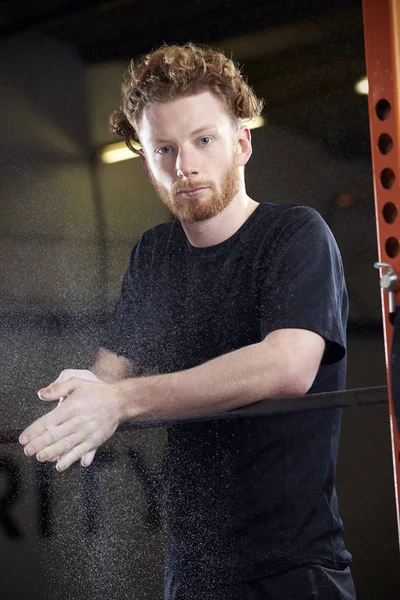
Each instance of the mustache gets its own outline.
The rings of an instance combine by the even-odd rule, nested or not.
[[[188,190],[197,189],[203,187],[209,187],[213,189],[215,188],[213,182],[207,181],[198,181],[194,182],[189,181],[185,182],[178,181],[173,185],[172,192],[174,195],[184,190]]]

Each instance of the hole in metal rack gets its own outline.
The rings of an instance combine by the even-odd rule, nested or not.
[[[386,120],[389,116],[391,112],[391,106],[389,102],[385,99],[380,99],[382,100],[379,100],[375,107],[376,114],[378,118],[382,121]]]
[[[399,254],[400,246],[398,239],[394,237],[391,237],[386,240],[385,247],[386,254],[391,258],[394,258]]]
[[[398,211],[396,206],[393,202],[389,202],[384,205],[384,206],[382,210],[382,214],[383,216],[385,221],[390,224],[394,223],[396,220],[398,215]]]
[[[381,171],[380,177],[381,183],[384,188],[389,190],[393,187],[396,177],[395,173],[394,172],[391,168],[386,168]]]
[[[378,147],[381,154],[386,155],[392,150],[393,146],[393,141],[392,137],[388,134],[386,133],[382,133],[379,138],[378,143]]]

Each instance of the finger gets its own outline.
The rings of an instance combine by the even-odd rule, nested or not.
[[[84,455],[81,460],[80,463],[82,467],[89,467],[92,463],[96,453],[96,449],[94,449]]]
[[[101,380],[89,370],[75,369],[66,369],[61,372],[59,376],[54,382],[62,382],[66,381],[71,378],[75,377],[75,378],[87,380],[92,381],[96,381],[101,382]]]
[[[69,378],[68,380],[61,382],[54,382],[47,387],[39,390],[38,394],[40,399],[46,401],[57,400],[61,397],[70,395],[75,388],[80,379],[74,378]]]
[[[77,423],[76,420],[70,419],[59,425],[52,427],[34,438],[28,443],[25,445],[24,452],[26,456],[31,456],[67,438],[78,431]],[[67,450],[70,450],[69,446]]]
[[[52,462],[57,459],[58,460],[60,456],[62,457],[71,453],[76,447],[81,445],[82,441],[84,440],[84,436],[82,432],[75,432],[70,435],[63,438],[63,439],[43,448],[43,449],[36,453],[36,457],[39,462],[43,462],[47,461]]]
[[[40,436],[52,430],[56,427],[61,425],[73,417],[69,403],[61,403],[54,409],[45,415],[44,415],[38,419],[21,433],[19,440],[21,445],[25,446]]]
[[[96,453],[97,449],[95,449],[88,452],[81,458],[80,463],[82,467],[89,467],[92,463]],[[62,456],[57,457],[57,461],[59,462],[66,455],[62,455]]]
[[[63,402],[69,397],[67,396],[61,396],[59,400],[58,406],[60,406],[62,403]],[[58,457],[52,461],[53,463],[56,459],[58,461],[61,457],[60,456]]]
[[[74,370],[70,369],[66,369],[62,371],[61,372],[57,378],[53,383],[63,382],[67,380],[72,378],[74,375]]]
[[[75,462],[79,461],[87,454],[91,451],[90,447],[87,441],[82,443],[75,445],[70,451],[64,454],[57,463],[56,467],[57,471],[63,472],[67,469]]]

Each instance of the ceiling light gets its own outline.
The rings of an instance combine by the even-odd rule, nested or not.
[[[109,164],[118,162],[134,158],[138,156],[138,154],[134,153],[127,147],[125,142],[119,142],[110,144],[102,148],[100,152],[100,157],[103,163]]]
[[[260,116],[254,118],[250,120],[244,120],[243,123],[245,126],[246,124],[249,129],[254,129],[259,128],[265,125],[266,121],[265,117],[260,115]]]
[[[366,76],[357,81],[357,82],[354,87],[355,90],[358,94],[367,95],[369,90],[368,81],[367,77]]]

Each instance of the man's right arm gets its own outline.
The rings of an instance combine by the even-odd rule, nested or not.
[[[104,348],[100,348],[93,365],[90,370],[100,379],[108,383],[112,383],[127,378],[135,377],[135,371],[133,362],[129,359]]]

